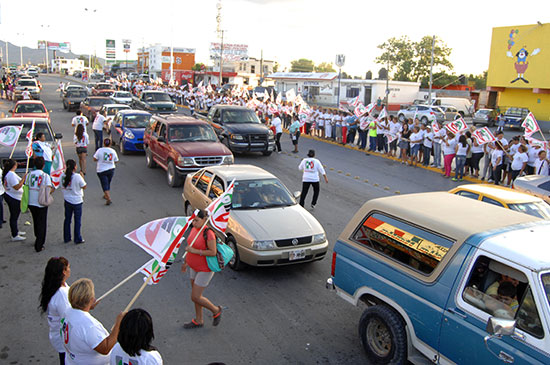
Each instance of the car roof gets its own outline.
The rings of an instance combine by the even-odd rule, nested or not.
[[[154,119],[161,121],[169,125],[178,125],[187,124],[200,125],[204,124],[209,125],[209,123],[203,120],[188,116],[180,115],[176,115],[170,114],[168,115],[153,115]]]
[[[123,108],[128,109],[131,107],[125,104],[118,104],[114,103],[112,104],[104,104],[103,107],[112,108],[118,108],[122,107]]]
[[[42,123],[49,124],[49,122],[47,118],[37,118],[15,117],[10,117],[8,118],[4,118],[0,119],[0,124],[5,125],[19,125],[23,123],[32,123],[34,119],[35,123]]]
[[[19,100],[16,104],[16,105],[21,104],[40,104],[44,105],[44,103],[40,100]]]
[[[91,95],[86,98],[91,99],[98,99],[109,100],[110,102],[111,98],[106,96],[105,96]]]
[[[216,105],[217,108],[229,109],[244,110],[253,110],[244,106],[230,105],[222,104]]]
[[[213,172],[217,175],[221,177],[226,181],[229,182],[235,179],[238,181],[246,180],[259,179],[263,179],[276,178],[276,176],[259,167],[251,165],[245,164],[235,164],[231,165],[223,165],[204,168]]]
[[[166,94],[166,92],[161,90],[145,90],[141,93],[161,93]]]
[[[450,192],[454,193],[461,190],[481,194],[490,198],[503,202],[507,204],[537,202],[542,202],[542,199],[535,197],[531,195],[516,191],[512,189],[500,186],[487,184],[466,184],[453,189]]]
[[[119,111],[119,114],[128,115],[147,115],[151,115],[151,113],[145,111],[133,109],[125,109]]]

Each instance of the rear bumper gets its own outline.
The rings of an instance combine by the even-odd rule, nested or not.
[[[320,244],[304,246],[302,247],[298,246],[290,248],[271,250],[253,250],[249,248],[241,246],[238,246],[238,251],[241,261],[252,266],[276,266],[287,265],[320,260],[324,258],[328,249],[328,240]],[[305,250],[305,258],[294,260],[290,260],[290,253],[299,250]]]

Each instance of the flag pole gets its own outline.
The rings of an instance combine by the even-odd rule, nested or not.
[[[124,284],[140,272],[139,268],[138,270],[133,273],[124,279],[123,280],[108,291],[99,298],[98,297],[97,301],[100,301],[106,297]]]
[[[20,128],[21,128],[19,132],[15,143],[10,154],[9,159],[11,159],[14,153],[16,147],[24,125],[22,124]]]

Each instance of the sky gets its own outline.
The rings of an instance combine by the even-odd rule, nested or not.
[[[248,44],[250,57],[260,58],[262,49],[264,58],[280,62],[280,70],[290,69],[290,60],[306,58],[316,62],[334,62],[336,54],[345,54],[346,62],[342,70],[352,75],[363,76],[370,70],[376,75],[381,66],[373,61],[381,53],[377,46],[389,38],[405,35],[415,41],[426,35],[437,35],[453,50],[450,58],[456,74],[479,74],[488,68],[492,28],[497,27],[550,22],[550,1],[546,0],[497,0],[427,1],[423,2],[395,0],[391,1],[345,0],[222,0],[222,28],[225,32],[224,43]],[[196,62],[211,63],[208,51],[210,42],[218,42],[216,30],[217,0],[157,0],[153,2],[101,0],[87,1],[0,0],[0,39],[16,44],[36,48],[38,40],[45,39],[54,42],[70,42],[74,53],[95,53],[100,57],[105,57],[105,39],[116,39],[117,59],[124,59],[122,39],[132,39],[130,59],[136,59],[135,51],[139,46],[160,43],[164,45],[196,49]]]

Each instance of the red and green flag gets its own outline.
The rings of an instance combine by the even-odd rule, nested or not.
[[[530,112],[525,119],[522,124],[522,126],[525,130],[524,133],[526,136],[530,136],[536,132],[540,130],[539,126],[533,114]]]
[[[448,123],[445,127],[451,132],[456,135],[460,132],[465,130],[468,129],[468,125],[466,123],[462,118],[458,118],[452,122]]]
[[[11,147],[15,146],[18,140],[22,130],[23,126],[23,125],[19,126],[8,126],[0,128],[0,144]]]
[[[216,199],[210,203],[206,209],[208,211],[210,223],[213,228],[223,233],[226,231],[232,204],[232,199],[234,187],[234,179],[229,185],[227,189]]]
[[[472,136],[476,141],[479,146],[492,142],[496,140],[495,136],[492,133],[487,127],[482,127],[484,128],[478,129],[472,133]]]

